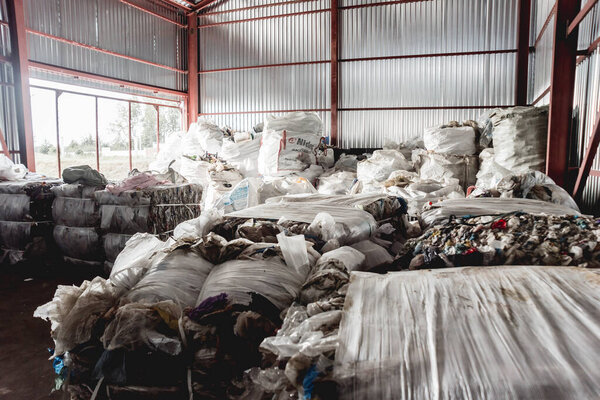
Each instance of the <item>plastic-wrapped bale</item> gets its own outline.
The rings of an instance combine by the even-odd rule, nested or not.
[[[417,171],[421,180],[429,180],[441,182],[453,178],[458,179],[461,186],[465,191],[470,186],[476,184],[476,177],[479,170],[479,160],[477,156],[461,155],[451,155],[434,153],[421,150],[413,153],[413,160]]]
[[[342,314],[350,273],[362,269],[366,257],[360,252],[350,247],[343,247],[324,253],[317,262],[312,272],[302,288],[297,302],[288,309],[281,328],[276,335],[264,339],[260,346],[261,351],[278,359],[274,362],[263,364],[262,374],[279,376],[277,386],[263,379],[251,379],[246,386],[246,391],[252,393],[261,392],[283,396],[286,393],[302,391],[303,382],[310,370],[322,375],[330,375],[338,343],[338,328]],[[267,361],[272,357],[266,357]]]
[[[53,237],[62,254],[72,259],[86,261],[93,261],[98,263],[98,266],[102,266],[104,259],[104,255],[101,237],[96,227],[75,227],[60,225],[55,225],[53,232]]]
[[[498,216],[485,216],[454,218],[442,225],[437,225],[426,230],[420,238],[408,240],[400,251],[399,263],[410,269],[438,268],[474,265],[555,265],[588,267],[595,268],[600,267],[600,247],[598,240],[600,233],[600,220],[577,215],[559,216],[543,214],[535,215],[517,212]]]
[[[518,175],[510,174],[504,176],[499,180],[488,190],[481,190],[479,187],[469,195],[472,197],[486,197],[523,198],[536,199],[568,207],[576,211],[579,211],[577,204],[565,189],[555,184],[553,180],[539,171],[532,171],[527,173]]]
[[[516,107],[493,110],[489,116],[493,126],[492,132],[494,151],[494,161],[502,167],[516,174],[534,170],[543,171],[545,166],[547,137],[548,107]]]
[[[52,204],[54,199],[54,195],[51,190],[54,186],[58,185],[63,182],[56,180],[52,180],[40,181],[39,180],[25,180],[0,182],[0,220],[7,221],[52,221]]]
[[[186,307],[193,307],[208,275],[214,266],[188,245],[176,246],[162,250],[163,255],[154,258],[146,273],[120,300],[113,320],[107,325],[102,338],[105,348],[109,350],[124,349],[132,351],[143,347],[152,351],[160,351],[173,355],[181,353],[183,346],[180,339],[178,321]]]
[[[105,234],[102,239],[104,252],[107,262],[114,263],[117,258],[119,254],[125,247],[127,242],[133,235],[125,234],[111,233]]]
[[[104,255],[100,230],[100,218],[99,207],[94,197],[96,191],[103,190],[104,186],[89,186],[81,184],[65,184],[51,188],[55,196],[52,208],[53,219],[56,225],[53,232],[54,240],[64,256],[65,261],[74,264],[103,267]]]
[[[100,206],[101,223],[100,227],[103,234],[104,250],[108,261],[112,262],[130,235],[140,232],[146,232],[156,234],[161,234],[172,231],[179,223],[199,216],[201,210],[202,186],[197,184],[180,184],[176,185],[162,185],[140,190],[128,190],[116,195],[106,190],[96,192],[95,197]]]
[[[40,259],[53,254],[54,244],[52,237],[52,222],[29,222],[7,221],[0,221],[0,246],[1,252],[0,261],[7,260],[9,263],[14,264],[24,260]]]
[[[335,239],[341,244],[350,244],[367,239],[376,232],[377,226],[375,219],[369,213],[354,207],[334,205],[324,203],[306,202],[298,202],[296,203],[269,203],[226,214],[227,218],[240,218],[247,219],[252,218],[260,220],[278,220],[282,218],[287,221],[304,224],[304,231],[295,233],[301,234],[307,232],[325,242]]]
[[[437,398],[513,398],[528,399],[551,398],[597,398],[600,394],[600,372],[595,367],[598,359],[589,352],[600,345],[600,332],[596,325],[600,308],[600,281],[596,273],[576,268],[519,266],[515,267],[465,268],[450,270],[399,272],[382,275],[359,273],[353,275],[348,290],[344,315],[339,330],[339,343],[334,370],[340,399],[387,399],[398,394],[415,400]]]
[[[265,337],[272,336],[281,323],[280,316],[281,311],[287,308],[298,295],[301,287],[306,278],[310,265],[295,264],[285,255],[288,250],[300,250],[299,246],[286,247],[288,243],[282,247],[272,244],[249,242],[244,250],[233,258],[215,266],[206,280],[198,299],[197,305],[184,320],[189,346],[194,353],[193,372],[194,392],[204,398],[224,398],[225,390],[231,386],[231,381],[242,374],[247,368],[259,366],[260,361],[259,344]],[[304,252],[308,257],[308,264],[315,263],[308,246]],[[289,239],[294,242],[299,239],[304,242],[303,237],[297,236]]]

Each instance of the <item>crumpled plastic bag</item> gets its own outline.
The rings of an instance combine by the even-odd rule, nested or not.
[[[371,157],[358,163],[357,168],[357,178],[362,181],[367,182],[374,181],[381,182],[386,180],[393,171],[400,170],[409,170],[413,169],[413,165],[411,161],[407,160],[402,153],[396,150],[376,150]]]
[[[0,181],[4,180],[8,181],[12,181],[22,179],[25,177],[28,171],[26,167],[22,164],[16,164],[10,159],[4,155],[0,153]]]
[[[454,155],[474,155],[477,151],[476,140],[476,131],[470,126],[462,126],[452,127],[436,126],[425,129],[423,139],[425,149],[441,154]]]

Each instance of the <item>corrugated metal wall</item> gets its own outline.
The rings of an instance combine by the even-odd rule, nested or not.
[[[554,26],[555,0],[532,0],[530,35],[530,46],[534,47],[534,51],[530,54],[530,69],[528,95],[528,102],[539,106],[549,104],[550,95],[549,94],[551,78],[553,46]]]
[[[573,156],[572,165],[578,166],[587,148],[597,116],[600,111],[600,50],[597,46],[587,57],[580,57],[576,72],[575,92],[573,117],[576,124],[575,151]],[[578,49],[587,50],[591,44],[600,40],[600,2],[594,8],[581,23],[579,31]],[[581,205],[584,211],[598,215],[600,208],[600,176],[594,176],[590,175],[582,196]],[[600,172],[600,150],[592,166],[592,171]],[[587,2],[581,2],[583,6]]]
[[[29,56],[30,60],[94,74],[160,87],[182,91],[187,90],[187,76],[185,72],[187,68],[187,38],[186,29],[130,6],[118,0],[26,0]],[[166,66],[180,71],[159,67],[101,52],[41,35],[35,32],[46,34]],[[182,13],[143,1],[144,7],[152,7],[152,11],[172,20],[185,24],[185,17]]]
[[[0,0],[0,129],[6,141],[10,156],[16,162],[20,162],[19,144],[17,114],[15,93],[13,64],[10,60],[13,55],[9,28],[8,24],[9,20],[6,0]]]
[[[400,141],[421,133],[425,127],[455,119],[462,120],[476,117],[488,107],[512,105],[514,101],[517,0],[443,0],[382,3],[378,1],[338,0],[339,14],[339,86],[338,119],[340,144],[344,147],[381,147],[386,140]],[[329,133],[331,16],[329,0],[316,0],[278,5],[255,1],[232,0],[212,7],[199,17],[200,87],[200,112],[218,122],[245,130],[263,118],[268,111],[306,109],[319,110]]]
[[[199,84],[200,88],[199,113],[217,123],[239,129],[249,129],[270,113],[278,114],[282,111],[301,110],[313,110],[319,113],[324,123],[324,134],[328,136],[330,129],[330,5],[329,0],[315,0],[278,5],[269,5],[275,2],[231,0],[210,8],[199,17]]]

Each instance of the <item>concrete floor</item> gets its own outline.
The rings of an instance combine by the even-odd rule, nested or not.
[[[79,284],[85,279],[91,279],[90,273],[84,269],[61,266],[40,269],[39,267],[22,265],[16,266],[0,265],[0,399],[21,400],[62,399],[62,393],[50,394],[54,384],[54,376],[47,349],[54,347],[50,335],[50,323],[32,316],[36,307],[51,300],[58,284]]]

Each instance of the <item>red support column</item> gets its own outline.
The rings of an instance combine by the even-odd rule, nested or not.
[[[19,145],[21,160],[22,163],[26,164],[30,171],[35,171],[35,161],[31,112],[31,103],[29,86],[27,36],[25,22],[24,0],[9,0],[7,3],[12,53],[11,56],[12,60],[15,85],[15,99],[17,111],[17,122],[19,133]]]
[[[517,50],[516,64],[515,95],[515,104],[518,106],[523,106],[527,105],[528,68],[529,54],[530,15],[531,11],[531,0],[519,0],[518,7]]]
[[[596,118],[595,124],[582,162],[578,174],[573,192],[574,198],[580,198],[581,195],[585,187],[588,176],[590,173],[592,165],[600,145],[600,112],[598,112]]]
[[[188,92],[188,125],[197,121],[199,110],[198,106],[199,102],[198,69],[198,18],[196,13],[193,13],[188,16]]]
[[[331,0],[331,46],[330,50],[331,54],[330,78],[331,82],[331,97],[330,101],[331,121],[331,127],[330,144],[334,146],[338,145],[338,45],[339,41],[338,36],[338,7],[337,0]]]
[[[573,20],[580,9],[581,0],[556,0],[556,8],[552,68],[552,73],[550,95],[550,109],[548,125],[548,135],[546,165],[546,174],[562,187],[568,184],[568,160],[570,137],[570,124],[572,111],[574,91],[578,35],[575,29],[571,35],[567,35],[568,22]]]

